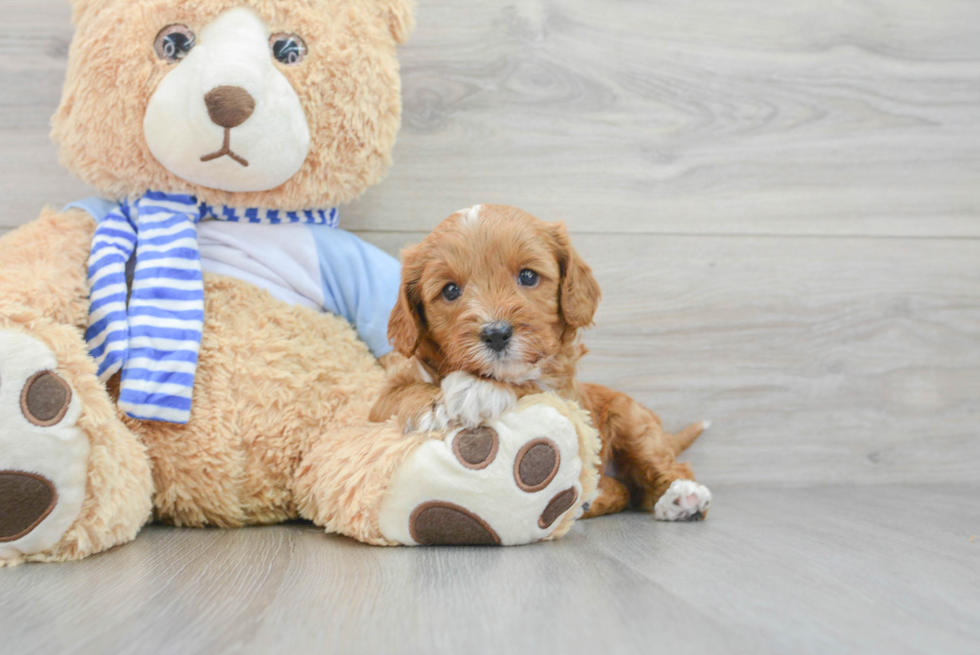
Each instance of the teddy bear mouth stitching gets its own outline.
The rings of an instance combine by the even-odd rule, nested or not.
[[[218,151],[200,157],[202,162],[208,162],[225,156],[229,157],[244,167],[248,167],[248,161],[231,150],[230,145],[231,130],[243,124],[254,112],[256,105],[255,99],[244,88],[237,86],[218,86],[207,93],[204,98],[208,113],[212,122],[224,129],[224,139],[222,147]]]
[[[222,147],[219,150],[201,157],[201,162],[208,162],[227,156],[244,167],[249,167],[249,162],[244,158],[232,151],[230,147],[230,138],[231,128],[226,127],[224,131],[224,139]]]

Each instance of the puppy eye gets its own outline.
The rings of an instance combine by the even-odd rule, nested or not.
[[[194,33],[184,25],[174,24],[166,27],[159,32],[155,40],[155,52],[159,58],[170,63],[176,63],[185,57],[195,45],[196,41]]]
[[[443,298],[450,302],[454,301],[461,296],[462,292],[459,286],[454,283],[449,283],[443,288],[442,293]]]
[[[528,269],[523,269],[518,276],[518,280],[520,285],[528,287],[533,287],[537,285],[539,281],[539,276],[535,271]]]
[[[270,36],[270,45],[273,55],[277,61],[285,65],[294,65],[300,63],[305,57],[307,53],[307,47],[302,38],[295,34],[281,33]]]

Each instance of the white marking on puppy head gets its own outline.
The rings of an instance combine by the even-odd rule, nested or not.
[[[457,211],[456,213],[462,216],[461,226],[468,228],[473,227],[479,222],[480,217],[480,213],[483,207],[482,203],[468,208]]]

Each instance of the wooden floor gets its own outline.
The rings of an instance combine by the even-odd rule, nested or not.
[[[295,526],[221,533],[149,529],[136,543],[81,564],[0,570],[0,633],[3,652],[564,652],[980,652],[980,536],[980,7],[973,0],[869,0],[843,3],[757,0],[420,0],[418,31],[402,52],[406,114],[390,178],[342,212],[342,224],[392,252],[418,238],[452,211],[482,201],[518,205],[546,219],[565,219],[605,291],[582,376],[626,390],[661,413],[670,428],[708,417],[715,425],[689,453],[699,479],[716,490],[716,506],[705,525],[664,526],[635,515],[587,522],[564,542],[508,551],[378,550]],[[69,0],[0,0],[0,232],[31,220],[45,203],[57,206],[92,193],[62,170],[46,133],[60,94],[71,30]]]
[[[480,548],[381,549],[330,536],[304,524],[232,531],[149,528],[133,544],[69,565],[21,567],[0,572],[0,630],[5,654],[138,653],[142,655],[210,653],[363,653],[478,654],[795,653],[915,653],[976,655],[980,636],[980,540],[967,527],[980,525],[979,485],[808,489],[718,488],[720,502],[703,524],[663,524],[634,513],[582,522],[561,542],[506,549]]]

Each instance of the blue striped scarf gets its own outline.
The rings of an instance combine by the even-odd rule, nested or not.
[[[118,406],[132,418],[183,424],[188,422],[204,318],[204,290],[196,224],[205,218],[244,223],[299,223],[338,226],[338,209],[291,212],[211,206],[198,202],[195,196],[150,192],[132,202],[124,202],[99,223],[94,236],[89,262],[90,314],[86,338],[90,352],[97,364],[99,377],[104,381],[122,370]],[[128,287],[126,267],[135,249],[136,257],[131,291]]]

